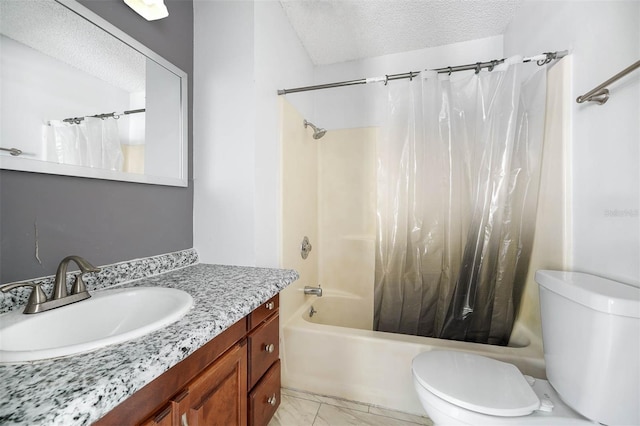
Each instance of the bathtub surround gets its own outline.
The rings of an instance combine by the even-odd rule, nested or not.
[[[303,296],[302,287],[321,285],[323,289],[341,290],[359,298],[359,303],[353,305],[353,316],[370,329],[373,318],[373,284],[375,260],[375,201],[376,197],[375,166],[377,128],[338,129],[329,131],[321,140],[314,140],[310,132],[304,129],[302,116],[285,97],[280,97],[282,136],[282,213],[283,247],[281,256],[283,267],[295,269],[300,272],[301,279],[281,295],[281,314],[284,322],[310,298]],[[298,249],[303,235],[308,235],[314,248],[307,259],[302,259]]]
[[[191,263],[181,268],[126,283],[126,287],[152,286],[178,288],[188,292],[194,299],[194,307],[180,320],[161,330],[119,345],[108,346],[88,354],[21,365],[0,365],[0,421],[3,425],[20,424],[59,425],[90,425],[128,397],[192,353],[290,284],[298,277],[296,271]],[[164,262],[157,258],[144,262],[114,265],[114,279],[125,279],[147,274],[151,270],[159,270],[173,261],[180,265],[194,261],[195,252],[189,251],[179,256],[169,256]]]
[[[374,277],[375,254],[376,216],[375,206],[376,200],[376,146],[379,132],[377,128],[354,128],[352,129],[334,129],[318,142],[318,231],[319,245],[317,254],[319,283],[327,289],[340,290],[356,296],[359,302],[353,304],[351,314],[354,320],[366,324],[370,330],[373,322],[373,298],[372,285]]]
[[[278,99],[280,109],[282,172],[282,204],[281,208],[282,244],[280,255],[282,267],[294,269],[299,272],[301,278],[280,295],[280,305],[281,326],[303,305],[308,298],[303,292],[304,286],[316,286],[320,284],[318,272],[319,237],[318,230],[318,195],[316,190],[318,183],[318,145],[303,126],[303,117],[283,96]],[[300,245],[306,235],[314,249],[310,251],[306,259],[301,258]],[[295,176],[291,179],[286,177]]]
[[[128,282],[165,273],[199,263],[198,254],[193,248],[182,251],[144,258],[131,260],[108,265],[99,266],[100,271],[96,273],[88,273],[82,277],[89,291],[100,290],[128,283]],[[0,314],[16,309],[20,309],[27,301],[31,291],[31,287],[21,287],[6,293],[0,291]],[[51,294],[55,275],[52,275],[18,282],[31,282],[40,284],[46,294]],[[66,283],[72,283],[79,271],[67,272]]]

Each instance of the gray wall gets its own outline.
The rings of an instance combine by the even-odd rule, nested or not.
[[[189,74],[189,188],[184,188],[130,183],[2,170],[0,174],[0,283],[4,283],[54,274],[59,261],[67,255],[77,254],[98,265],[185,249],[193,247],[193,207],[192,150],[193,4],[192,0],[164,0],[169,10],[169,17],[159,21],[148,22],[127,7],[123,0],[79,0],[82,4]]]

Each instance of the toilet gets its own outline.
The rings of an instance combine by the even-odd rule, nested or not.
[[[424,409],[436,425],[578,425],[582,424],[627,425],[640,425],[640,288],[584,273],[540,270],[536,272],[535,279],[540,285],[540,299],[544,352],[548,381],[523,375],[514,365],[470,353],[434,350],[420,354],[413,359],[412,370],[415,388]]]

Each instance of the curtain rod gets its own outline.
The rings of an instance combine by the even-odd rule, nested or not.
[[[386,85],[390,81],[409,78],[410,80],[420,74],[420,71],[413,71],[404,73],[388,75],[377,77],[331,83],[318,85],[301,87],[289,89],[281,89],[277,91],[278,95],[324,89],[382,82]],[[475,70],[477,74],[482,68],[486,68],[491,72],[495,66],[504,62],[506,58],[502,59],[457,66],[440,68],[432,70],[441,73],[449,73],[470,70]],[[540,66],[547,64],[553,60],[561,58],[568,55],[568,51],[564,50],[565,51],[548,52],[528,58],[524,58],[522,62],[530,62],[535,61]]]
[[[122,115],[127,115],[131,114],[142,113],[147,110],[143,108],[144,109],[126,110],[121,113],[115,113],[117,112],[99,114],[88,116],[86,117],[97,118],[102,118],[100,119],[111,118],[118,119]],[[79,124],[83,121],[85,117],[74,117],[72,118],[67,118],[62,120],[63,122]]]

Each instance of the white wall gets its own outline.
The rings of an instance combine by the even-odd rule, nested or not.
[[[254,20],[253,3],[240,1],[194,1],[194,104],[193,108],[194,226],[194,244],[203,262],[248,265],[255,265],[254,234],[255,188],[255,154],[254,150],[255,130],[254,73]]]
[[[608,277],[630,283],[638,283],[640,279],[640,220],[638,213],[640,202],[640,70],[611,86],[611,99],[601,106],[593,103],[579,104],[572,100],[571,144],[570,163],[572,170],[572,188],[569,198],[572,210],[572,247],[570,255],[572,269]],[[640,1],[525,1],[504,35],[505,55],[519,53],[530,55],[545,51],[569,49],[573,56],[572,99],[590,90],[640,58]]]
[[[313,67],[277,1],[213,1],[195,0],[194,5],[194,175],[194,244],[203,262],[279,267],[280,169],[278,111],[276,90],[288,84],[308,85],[312,83]],[[303,104],[306,95],[296,101]],[[309,102],[300,109],[309,110]]]
[[[312,84],[313,66],[305,50],[290,25],[279,2],[275,1],[257,1],[255,5],[255,73],[256,91],[255,96],[256,110],[255,169],[255,185],[256,189],[255,208],[255,240],[256,262],[258,266],[279,267],[280,263],[281,226],[280,221],[281,186],[280,163],[280,122],[277,90],[294,86],[304,86]],[[312,111],[311,94],[301,94],[288,100],[301,111]]]

